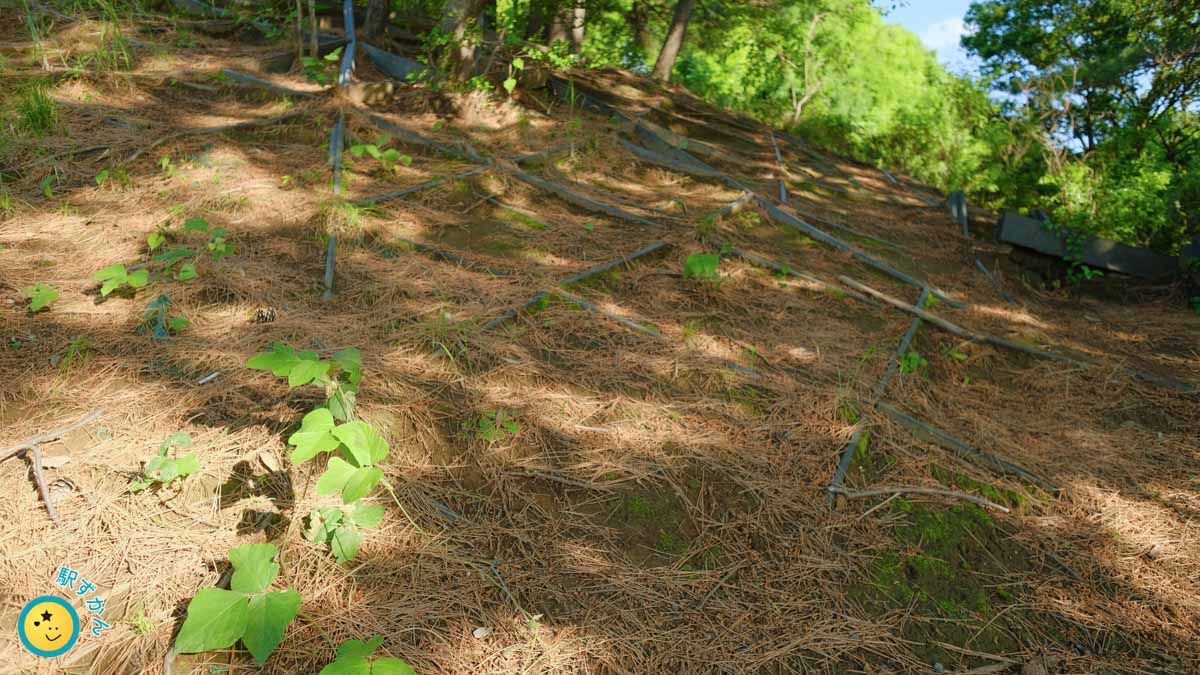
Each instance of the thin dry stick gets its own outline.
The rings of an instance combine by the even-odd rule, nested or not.
[[[104,411],[101,407],[93,410],[76,422],[63,426],[47,432],[26,438],[3,452],[0,456],[0,463],[38,445],[56,440],[69,434],[103,415]]]
[[[909,487],[889,487],[860,491],[853,491],[841,487],[831,486],[826,489],[834,493],[841,494],[850,499],[884,495],[907,494],[918,494],[944,496],[968,501],[978,505],[993,508],[1005,513],[1009,513],[1010,509],[987,499],[960,492],[929,488]]]
[[[33,445],[30,449],[32,456],[32,471],[38,488],[52,522],[57,526],[61,525],[55,506],[50,495],[43,471],[41,454],[40,449],[37,445]]]
[[[966,655],[1012,664],[1020,663],[1021,662],[1007,657],[972,650],[959,647],[948,643],[932,640],[929,642],[945,649]]]

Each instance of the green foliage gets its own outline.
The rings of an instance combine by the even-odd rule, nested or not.
[[[301,598],[295,590],[267,591],[278,575],[281,566],[275,561],[277,550],[273,544],[248,544],[230,550],[229,555],[234,571],[230,581],[230,590],[215,588],[202,589],[188,604],[186,617],[175,643],[177,653],[189,654],[228,648],[240,640],[261,667],[281,641],[285,630],[299,612]]]
[[[928,361],[922,357],[915,351],[911,350],[899,360],[900,373],[908,375],[917,373],[928,367]]]
[[[161,486],[167,486],[177,478],[181,479],[199,471],[201,467],[198,457],[194,453],[170,458],[169,454],[172,449],[187,447],[192,444],[192,436],[183,432],[176,432],[160,445],[158,454],[146,462],[142,476],[131,482],[129,488],[131,492],[141,491],[157,483]]]
[[[683,278],[709,280],[718,280],[720,276],[718,269],[720,258],[719,254],[690,254],[685,261],[683,272]]]
[[[149,269],[143,268],[131,273],[127,269],[124,264],[113,264],[98,271],[92,276],[93,280],[102,282],[100,290],[101,295],[106,297],[116,290],[124,286],[134,289],[144,288],[148,283],[149,277]]]
[[[521,427],[518,421],[520,414],[500,409],[500,410],[484,412],[474,420],[474,432],[477,438],[489,443],[508,437],[513,439],[519,434]]]
[[[85,335],[75,337],[71,340],[59,365],[60,372],[66,373],[70,371],[73,367],[82,363],[87,359],[94,345],[91,339]]]
[[[333,453],[315,487],[319,497],[340,494],[343,504],[351,505],[370,494],[384,479],[383,472],[377,465],[387,457],[389,450],[387,440],[365,421],[353,419],[356,397],[362,376],[361,353],[353,348],[339,351],[326,361],[313,351],[297,351],[289,345],[275,342],[270,351],[256,355],[247,361],[247,368],[272,372],[276,377],[286,377],[290,388],[315,384],[326,390],[326,403],[305,415],[298,430],[287,439],[288,445],[295,447],[290,457],[293,464],[306,462],[321,454]],[[328,543],[340,563],[353,558],[361,541],[360,527],[374,527],[382,516],[382,508],[356,505],[349,510],[335,509],[319,509],[312,514],[309,538],[313,543]]]
[[[35,313],[49,307],[59,297],[60,293],[58,289],[52,286],[43,283],[40,283],[21,289],[21,293],[30,300],[29,311]]]
[[[1193,311],[1198,315],[1200,315],[1200,296],[1194,296],[1189,299],[1189,303]]]
[[[333,82],[338,65],[341,58],[343,47],[339,47],[323,57],[302,56],[301,60],[306,79],[310,82],[324,86],[328,86]]]
[[[95,176],[94,180],[98,187],[103,187],[105,186],[126,188],[130,186],[132,182],[127,170],[123,167],[116,166],[103,169]]]
[[[380,135],[373,144],[355,144],[351,146],[350,151],[353,157],[360,158],[366,155],[377,160],[388,170],[392,170],[395,164],[399,163],[409,167],[413,161],[411,156],[403,154],[395,148],[384,148],[391,140],[390,134],[385,133]]]
[[[43,178],[39,183],[39,190],[46,199],[51,199],[54,195],[54,188],[58,181],[58,177],[57,173],[51,173]]]
[[[46,89],[42,86],[36,86],[29,89],[17,99],[14,108],[18,118],[17,127],[21,131],[35,137],[39,137],[55,133],[59,127],[58,103],[47,94]]]
[[[162,294],[148,304],[143,316],[143,320],[138,330],[144,334],[149,333],[154,341],[162,341],[167,339],[172,335],[180,332],[191,322],[184,317],[169,317],[168,310],[171,301],[166,294]]]
[[[361,528],[376,528],[384,516],[384,507],[379,505],[370,505],[357,502],[347,507],[314,509],[309,518],[309,528],[306,536],[309,542],[315,544],[328,544],[338,563],[344,563],[356,557],[362,542]]]
[[[334,661],[327,665],[320,671],[319,675],[416,675],[416,671],[403,660],[393,657],[371,658],[384,640],[383,636],[378,636],[367,642],[352,640],[345,642],[339,647]]]

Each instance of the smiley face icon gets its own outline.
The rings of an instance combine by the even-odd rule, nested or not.
[[[68,651],[79,638],[80,624],[77,612],[66,600],[56,596],[42,596],[34,599],[25,605],[21,612],[17,626],[18,634],[24,647],[37,656],[48,658],[56,657]]]

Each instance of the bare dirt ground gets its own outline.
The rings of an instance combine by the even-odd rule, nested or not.
[[[1008,304],[974,263],[1011,270],[1001,248],[959,232],[935,191],[777,135],[781,167],[768,129],[624,72],[565,72],[576,96],[572,107],[548,89],[518,89],[517,102],[493,109],[471,96],[414,86],[367,110],[337,96],[285,97],[214,76],[227,66],[313,92],[301,75],[262,73],[256,59],[284,49],[150,19],[124,29],[136,42],[130,67],[100,69],[104,25],[88,20],[59,26],[35,45],[14,11],[0,10],[5,208],[0,215],[0,449],[102,408],[99,420],[43,448],[61,525],[51,523],[24,458],[0,463],[0,672],[160,673],[189,598],[222,576],[231,546],[268,540],[280,547],[281,582],[301,592],[302,609],[264,673],[317,673],[343,640],[385,635],[383,650],[426,672],[767,672],[1200,672],[1200,401],[1184,384],[1200,382],[1200,321],[1168,290],[1134,287],[1103,298],[1080,290],[1039,291],[1003,275]],[[318,398],[244,364],[276,341],[324,353],[358,346],[366,369],[358,409],[392,444],[385,471],[397,494],[371,498],[389,509],[355,560],[342,566],[301,536],[307,514],[319,505],[313,465],[290,466],[285,440]],[[754,199],[720,212],[750,189],[776,208],[781,177],[790,190],[786,211],[945,293],[925,309],[965,329],[1087,361],[1087,366],[962,338],[924,321],[878,409],[876,390],[914,316],[852,291],[841,275],[913,305],[920,291],[788,225]],[[25,653],[15,635],[16,614],[29,598],[53,592],[61,565],[81,571],[106,596],[108,630],[50,662]],[[423,137],[495,159],[473,176],[454,178],[478,163],[396,140],[411,166],[346,155],[345,196],[356,200],[446,177],[445,183],[361,210],[332,197],[326,143],[340,109],[355,144],[379,137],[368,111]],[[147,235],[164,226],[171,244],[192,244],[198,277],[185,283],[154,272],[149,287],[102,297],[92,275],[107,264],[147,262]],[[131,493],[126,487],[165,438],[188,431],[204,468],[175,491]],[[992,469],[903,424],[897,410],[1045,478],[1043,486]],[[175,658],[174,674],[257,671],[242,649]],[[59,111],[54,130],[38,137],[20,130],[20,100],[42,86]],[[625,143],[653,149],[644,129],[722,176],[670,169],[633,154]],[[139,332],[148,302],[163,294],[189,325],[164,342]],[[217,261],[178,226],[192,217],[226,229],[233,252]],[[686,258],[725,247],[719,282],[682,278]],[[590,211],[517,177],[520,170],[625,213]],[[42,282],[62,291],[50,310],[31,314],[18,290]],[[858,431],[844,488],[881,495],[828,495],[842,450]],[[486,440],[479,418],[518,414],[519,432]],[[659,242],[664,246],[577,283],[563,279]],[[333,298],[321,298],[328,235],[338,233]],[[894,487],[946,490],[986,498],[1009,512],[952,497],[891,492]],[[282,122],[212,134],[203,128],[295,112]],[[516,165],[506,158],[548,150],[555,153]],[[779,271],[753,263],[755,255],[787,266]],[[542,291],[551,294],[493,325]]]

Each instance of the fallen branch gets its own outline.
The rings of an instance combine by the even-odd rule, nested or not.
[[[963,308],[965,304],[949,297],[927,283],[920,281],[861,251],[857,248],[789,214],[762,198],[756,196],[759,202],[775,220],[799,230],[812,238],[833,248],[849,253],[857,260],[903,282],[918,288],[930,287],[930,292],[952,307]]]
[[[163,143],[173,139],[191,135],[221,132],[267,125],[294,118],[307,114],[307,110],[298,110],[275,116],[254,119],[227,125],[190,129],[171,133],[161,137],[148,145],[136,151],[126,159],[126,163],[134,161],[143,154]]]
[[[23,439],[0,454],[0,463],[7,460],[39,445],[59,439],[88,424],[104,414],[103,409],[97,408],[90,412],[78,421],[50,431]]]
[[[807,281],[831,292],[843,294],[872,306],[878,306],[878,303],[858,292],[838,287],[819,278],[798,271],[787,265],[745,251],[737,247],[729,247],[726,251],[753,264],[763,267]],[[719,249],[724,247],[718,242],[714,243]]]
[[[644,326],[634,321],[603,309],[585,300],[565,291],[560,290],[556,293],[564,299],[582,308],[605,317],[627,327],[633,330],[656,338],[661,337],[661,333],[656,329]]]
[[[868,294],[884,302],[927,321],[955,335],[973,340],[981,340],[982,336],[941,318],[921,308],[909,304],[857,281],[844,275],[839,275],[839,280],[851,287]]]
[[[1014,298],[1003,289],[999,281],[995,276],[983,263],[980,259],[976,258],[975,263],[977,267],[992,284],[1004,300],[1010,304],[1016,304]]]
[[[798,214],[814,221],[828,226],[833,228],[847,232],[857,237],[862,238],[898,251],[908,251],[905,247],[889,240],[883,239],[849,226],[827,219],[795,206],[794,204],[789,204],[789,207]]]
[[[307,98],[315,98],[318,96],[310,92],[293,89],[285,86],[279,85],[246,73],[239,72],[229,68],[222,68],[221,73],[230,79],[240,84],[247,86],[255,87],[286,95]]]
[[[350,202],[356,206],[371,206],[382,202],[395,200],[408,195],[444,184],[449,180],[459,180],[489,171],[491,167],[477,167],[450,177],[439,177],[432,180],[397,191],[357,200]]]
[[[371,122],[382,129],[389,132],[398,139],[408,144],[425,147],[478,164],[488,164],[489,160],[468,144],[464,143],[447,144],[429,138],[395,123],[374,113],[359,111]]]
[[[621,219],[645,225],[656,226],[654,222],[614,206],[589,199],[551,181],[535,176],[507,163],[498,163],[496,166],[519,180],[551,193],[563,200],[589,211],[598,212]]]
[[[882,397],[891,381],[898,371],[899,364],[911,345],[922,319],[918,317],[913,320],[909,328],[903,336],[893,357],[890,361],[884,375],[877,384],[873,394],[876,401]],[[929,295],[928,289],[922,289],[917,302],[917,306],[922,306]]]
[[[832,493],[842,495],[849,499],[886,495],[903,494],[915,494],[945,496],[972,502],[978,505],[995,509],[1004,513],[1009,513],[1010,509],[987,499],[961,492],[930,488],[908,487],[889,487],[859,491],[854,491],[839,487],[829,486],[827,490]]]
[[[627,264],[632,261],[668,246],[663,242],[654,242],[640,248],[627,256],[623,256],[562,279],[559,285],[566,285],[579,282],[619,266]]]
[[[495,318],[483,324],[482,330],[488,330],[509,320],[516,317],[519,312],[536,305],[549,296],[547,292],[538,292],[522,305],[521,307],[508,310]]]
[[[779,193],[779,200],[783,205],[788,205],[788,193],[785,178],[787,171],[773,129],[770,129],[769,133],[776,160],[780,170],[780,174],[778,179]]]
[[[897,422],[913,431],[928,437],[938,445],[951,450],[960,456],[978,463],[1002,475],[1012,475],[1038,486],[1057,496],[1059,489],[1054,483],[1020,466],[987,452],[974,448],[942,431],[903,412],[885,402],[879,402],[875,406]]]
[[[32,455],[32,470],[38,489],[52,522],[57,526],[61,525],[56,508],[51,497],[43,471],[41,454],[40,449],[37,445],[33,445],[29,450]]]

